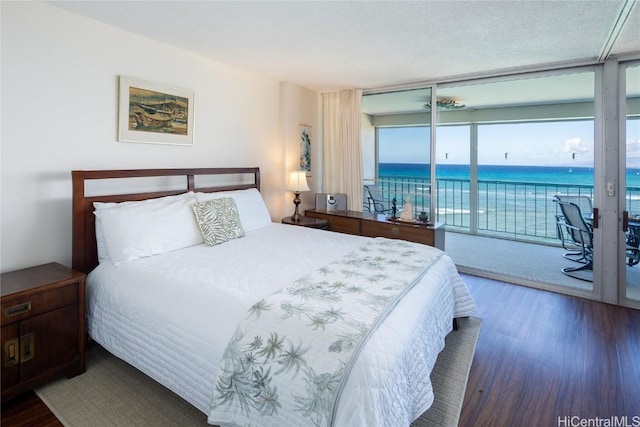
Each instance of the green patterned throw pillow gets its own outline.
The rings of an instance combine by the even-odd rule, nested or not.
[[[199,228],[207,246],[212,246],[237,238],[244,236],[244,231],[241,224],[237,208],[235,202],[232,198],[221,198],[194,203],[193,208]]]

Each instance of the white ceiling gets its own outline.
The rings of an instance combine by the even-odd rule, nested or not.
[[[640,52],[640,8],[633,0],[565,1],[477,1],[51,1],[58,7],[222,62],[321,92],[357,87],[363,89],[421,81],[435,81],[450,77],[577,61],[593,61],[608,53],[616,55]]]

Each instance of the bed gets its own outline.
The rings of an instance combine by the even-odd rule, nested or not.
[[[338,426],[409,425],[433,404],[433,393],[429,376],[455,318],[468,316],[477,310],[451,259],[438,249],[407,242],[363,237],[273,223],[260,193],[260,172],[258,168],[201,168],[92,171],[73,171],[73,268],[87,273],[87,330],[92,340],[162,384],[203,412],[203,418],[216,425],[333,425]],[[394,274],[380,268],[388,263]]]

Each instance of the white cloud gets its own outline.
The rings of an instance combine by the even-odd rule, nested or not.
[[[577,153],[582,154],[589,153],[592,151],[591,144],[583,143],[581,138],[571,138],[564,141],[563,153]]]

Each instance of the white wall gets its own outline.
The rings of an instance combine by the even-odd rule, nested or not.
[[[283,142],[280,116],[281,84],[272,79],[210,60],[185,51],[84,18],[43,3],[27,2],[1,2],[2,29],[1,234],[0,271],[6,271],[52,261],[71,265],[71,169],[108,169],[186,167],[258,166],[262,173],[262,190],[274,220],[279,220],[288,206],[284,206],[284,160],[288,149]],[[195,143],[193,147],[117,142],[118,75],[124,75],[195,91]],[[287,103],[317,104],[320,95],[306,91],[293,91]],[[299,117],[290,117],[288,122],[298,123]]]
[[[281,120],[282,138],[285,145],[283,161],[285,173],[282,184],[286,187],[287,172],[298,170],[300,162],[300,125],[311,125],[311,172],[307,174],[307,180],[311,191],[302,193],[300,197],[302,201],[299,208],[302,215],[306,209],[315,208],[315,192],[322,192],[322,154],[320,121],[321,97],[313,91],[290,83],[281,83]],[[295,206],[293,202],[294,194],[288,191],[283,194],[284,211],[283,216],[291,216],[294,212]]]

